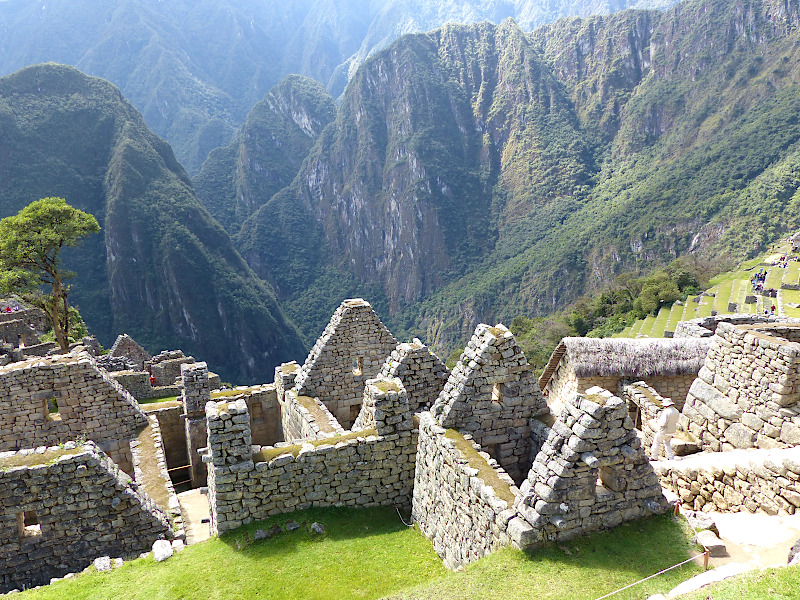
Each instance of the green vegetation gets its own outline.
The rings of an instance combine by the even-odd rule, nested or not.
[[[291,454],[297,458],[302,448],[303,444],[309,444],[315,447],[326,445],[333,445],[351,440],[377,435],[377,431],[372,428],[366,429],[314,440],[308,440],[300,444],[277,447],[264,447],[260,452],[253,455],[254,462],[268,462],[275,458],[284,454]]]
[[[744,598],[748,600],[789,600],[797,597],[797,591],[800,587],[800,567],[795,566],[775,569],[758,570],[709,586],[683,597],[686,600],[740,600]]]
[[[154,563],[152,557],[129,562],[110,573],[93,573],[21,594],[19,598],[89,600],[114,598],[141,599],[248,599],[253,598],[327,600],[347,598],[379,598],[409,586],[442,577],[446,572],[427,541],[413,529],[405,528],[393,508],[365,509],[332,508],[316,509],[280,516],[239,529],[221,538],[190,546],[164,563]],[[268,530],[274,525],[283,524],[293,519],[302,525],[300,530],[280,534],[269,540],[253,541],[254,530],[261,528]],[[307,529],[312,522],[321,522],[327,530],[321,536]]]
[[[458,573],[447,572],[425,538],[415,529],[405,527],[392,508],[364,509],[333,508],[309,510],[276,517],[241,528],[218,539],[191,546],[164,563],[154,563],[152,558],[134,560],[109,573],[91,573],[20,594],[20,599],[44,600],[51,599],[97,600],[116,597],[169,600],[188,597],[196,600],[229,598],[316,599],[365,598],[426,599],[504,599],[529,597],[550,600],[599,597],[686,559],[691,546],[688,533],[669,516],[655,517],[625,524],[609,531],[593,534],[559,545],[553,544],[528,552],[505,549],[475,563]],[[614,596],[623,600],[637,599],[668,590],[701,570],[691,563]],[[266,529],[292,520],[301,524],[301,529],[293,533],[281,533],[271,539],[255,541],[252,535],[257,528]],[[323,523],[327,531],[321,535],[312,534],[307,527],[314,521]]]
[[[14,216],[10,216],[0,220],[0,292],[4,295],[19,294],[28,302],[42,309],[48,316],[57,342],[63,350],[69,347],[70,326],[76,321],[76,310],[71,316],[68,300],[70,287],[66,282],[76,274],[63,268],[61,254],[63,247],[75,247],[86,235],[99,232],[99,226],[95,217],[69,205],[63,198],[48,197],[31,203]]]
[[[179,348],[204,360],[227,381],[255,382],[285,359],[302,358],[306,352],[297,330],[281,309],[270,286],[255,275],[233,248],[230,238],[196,198],[186,172],[175,159],[169,146],[148,129],[141,117],[111,84],[64,66],[50,64],[25,69],[0,79],[0,151],[4,172],[0,180],[0,217],[16,213],[35,199],[58,191],[80,210],[95,215],[105,235],[88,237],[80,246],[62,250],[63,267],[78,273],[69,297],[100,342],[108,347],[119,332],[126,331],[152,353],[167,348]]]
[[[511,490],[509,484],[501,479],[495,470],[478,452],[468,440],[464,438],[461,433],[453,429],[448,429],[445,434],[445,437],[453,442],[454,446],[467,461],[469,466],[479,471],[478,476],[489,486],[494,490],[497,497],[505,501],[509,507],[513,506],[515,499],[514,493]]]

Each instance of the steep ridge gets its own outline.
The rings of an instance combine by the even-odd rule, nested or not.
[[[484,20],[499,22],[508,16],[517,17],[526,29],[565,15],[585,15],[637,7],[665,8],[676,0],[398,0],[293,0],[289,2],[253,2],[246,0],[120,0],[50,0],[41,3],[28,0],[3,0],[0,4],[0,76],[30,65],[50,61],[74,65],[84,72],[111,80],[140,111],[151,128],[171,143],[180,162],[194,174],[212,149],[229,144],[251,107],[287,74],[299,73],[320,81],[338,97],[357,67],[374,51],[385,47],[402,34],[433,29],[451,21],[477,22]]]
[[[324,131],[291,186],[277,194],[246,222],[237,240],[246,259],[271,282],[304,333],[320,327],[300,305],[342,291],[331,282],[348,280],[350,288],[377,284],[385,294],[395,332],[420,332],[441,349],[452,348],[480,322],[510,321],[516,314],[547,314],[610,283],[619,272],[646,272],[687,251],[713,257],[722,265],[748,256],[800,222],[798,162],[800,56],[797,52],[798,1],[688,0],[665,13],[636,11],[586,19],[565,19],[525,35],[515,23],[448,26],[430,33],[405,36],[359,68],[343,97],[336,121]]]
[[[311,79],[291,74],[285,78],[251,109],[241,132],[229,146],[212,150],[200,173],[192,179],[198,196],[216,219],[231,233],[238,231],[241,223],[280,190],[290,184],[305,157],[325,126],[335,118],[336,108],[333,100],[322,85]]]
[[[268,202],[246,223],[238,239],[243,252],[259,274],[270,279],[284,299],[301,290],[307,297],[309,280],[298,276],[290,263],[325,242],[328,265],[367,283],[380,283],[394,312],[427,296],[491,252],[501,234],[540,213],[561,215],[574,199],[574,190],[587,182],[593,168],[566,90],[549,72],[519,27],[509,20],[502,25],[448,26],[430,34],[408,36],[359,70],[345,94],[335,123],[326,129],[292,185]],[[255,255],[269,255],[272,273],[262,273],[251,259]],[[296,239],[296,222],[280,223],[283,218],[302,219],[303,240]],[[530,196],[537,198],[532,207],[522,207]],[[292,248],[291,255],[283,257],[280,248]],[[306,251],[297,245],[308,242]]]
[[[284,316],[269,286],[255,276],[234,249],[226,233],[196,199],[190,181],[167,144],[149,131],[138,113],[113,85],[66,66],[52,64],[30,67],[0,79],[0,215],[13,214],[34,199],[53,195],[65,197],[70,203],[97,216],[102,234],[90,237],[79,248],[65,252],[67,266],[78,273],[72,295],[89,326],[107,346],[117,333],[128,332],[152,351],[178,347],[204,360],[227,379],[261,381],[272,368],[289,357],[301,358],[304,349],[294,325]]]

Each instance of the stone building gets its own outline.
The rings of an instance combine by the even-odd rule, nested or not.
[[[704,362],[710,343],[707,339],[632,339],[567,337],[562,340],[551,356],[539,380],[540,389],[552,408],[558,409],[571,397],[597,385],[616,394],[622,381],[644,381],[658,391],[662,396],[671,398],[679,408],[683,405],[688,391]]]
[[[786,448],[800,444],[800,323],[770,323],[742,325],[720,323],[711,339],[711,345],[703,367],[690,389],[679,425],[701,441],[702,449],[713,451],[754,448]]]
[[[296,377],[295,386],[298,396],[319,397],[345,429],[349,429],[360,411],[365,382],[377,376],[386,360],[397,347],[397,340],[386,328],[366,301],[359,298],[346,300],[338,307],[320,338],[316,342]]]
[[[125,472],[132,473],[132,464],[129,445],[137,430],[147,425],[147,418],[135,400],[107,373],[96,366],[91,356],[80,353],[29,359],[0,367],[0,451],[55,445],[81,438],[94,440]]]
[[[90,442],[79,447],[74,443],[35,450],[0,453],[0,553],[0,592],[24,586],[47,584],[51,578],[82,570],[95,558],[102,555],[130,558],[149,550],[155,539],[172,538],[173,532],[168,516],[122,472],[100,449]]]

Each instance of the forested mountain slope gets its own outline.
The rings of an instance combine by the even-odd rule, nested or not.
[[[241,132],[230,145],[213,150],[200,172],[193,180],[198,196],[216,219],[231,233],[236,233],[244,220],[280,190],[290,184],[312,146],[322,131],[335,117],[336,109],[333,99],[321,84],[311,79],[296,75],[288,75],[250,110]]]
[[[449,21],[500,21],[509,16],[518,18],[526,29],[565,15],[583,15],[644,6],[660,8],[674,4],[674,0],[390,0],[293,0],[289,1],[207,0],[0,0],[0,76],[29,65],[50,61],[74,65],[84,72],[112,81],[142,114],[150,127],[171,143],[180,162],[194,174],[213,148],[227,145],[253,105],[286,75],[294,72],[317,79],[338,96],[357,66],[372,52],[387,45],[403,33],[433,29]]]
[[[306,335],[320,327],[307,304],[349,290],[379,285],[397,332],[420,332],[444,349],[465,338],[477,322],[509,321],[517,314],[546,314],[609,283],[619,272],[645,272],[690,251],[724,262],[749,255],[782,232],[800,225],[797,202],[800,80],[798,0],[688,0],[665,13],[637,11],[581,20],[569,18],[527,34],[511,20],[499,25],[448,26],[426,34],[405,36],[359,68],[343,97],[336,119],[322,134],[291,186],[278,193],[245,223],[237,239],[243,255],[274,287]]]
[[[127,332],[151,351],[180,348],[203,360],[229,380],[267,381],[275,365],[289,358],[302,358],[304,350],[296,329],[282,312],[269,285],[257,278],[234,249],[227,234],[196,199],[189,178],[165,142],[149,131],[140,115],[111,83],[84,75],[72,67],[50,64],[30,67],[0,79],[0,216],[13,214],[32,201],[44,196],[63,196],[70,204],[95,215],[101,225],[101,234],[89,237],[79,248],[64,250],[66,266],[78,272],[71,297],[90,327],[104,345],[111,345],[116,334]]]

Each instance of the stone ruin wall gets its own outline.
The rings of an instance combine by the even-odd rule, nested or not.
[[[539,390],[538,384],[528,363],[511,332],[502,325],[491,327],[482,323],[477,328],[431,411],[442,426],[467,433],[502,466],[515,481],[523,480],[530,463],[530,419],[535,416],[548,413],[549,409]]]
[[[344,434],[345,431],[328,409],[319,399],[305,396],[298,396],[295,390],[290,390],[285,394],[280,417],[280,422],[282,426],[283,437],[286,441],[291,443],[302,440],[312,440]]]
[[[38,308],[28,308],[8,313],[4,312],[4,306],[0,314],[0,323],[4,323],[16,320],[20,320],[38,332],[46,332],[49,328],[49,321],[44,311]]]
[[[655,435],[655,431],[652,426],[663,407],[662,403],[664,399],[655,389],[649,386],[643,381],[624,384],[622,387],[620,397],[627,402],[629,416],[634,420],[634,415],[639,412],[639,422],[634,422],[634,426],[640,431],[644,448],[648,449],[652,447]]]
[[[85,354],[78,354],[23,361],[0,367],[0,451],[53,445],[81,438],[94,440],[126,472],[132,471],[129,443],[139,429],[147,425],[147,418],[135,400],[105,372],[96,367],[92,358]],[[48,408],[51,398],[58,402],[58,416],[51,415]]]
[[[466,437],[475,452],[472,459],[482,461],[484,468],[493,468],[496,478],[493,484],[486,481],[456,446],[453,440],[428,411],[420,414],[418,449],[416,459],[412,514],[414,523],[418,524],[422,533],[431,540],[433,547],[447,568],[454,569],[472,562],[508,545],[523,548],[530,544],[530,539],[535,536],[532,527],[517,514],[513,504],[519,492],[512,480],[499,464]]]
[[[167,467],[172,468],[188,466],[188,454],[184,422],[182,417],[183,409],[180,405],[161,407],[152,408],[146,404],[144,409],[149,417],[156,417],[162,439]]]
[[[800,447],[785,449],[759,450],[737,450],[715,454],[703,453],[687,457],[679,461],[661,461],[654,464],[655,470],[661,480],[661,485],[676,494],[682,507],[697,511],[766,513],[771,515],[784,514],[797,514],[800,509]]]
[[[51,578],[83,570],[96,557],[105,555],[128,558],[149,550],[155,540],[172,536],[171,526],[167,518],[148,497],[140,493],[127,475],[121,472],[111,460],[91,442],[78,447],[71,442],[63,447],[0,453],[0,592],[27,586],[47,584]]]
[[[23,346],[31,346],[39,344],[39,340],[38,336],[32,327],[27,324],[24,320],[18,318],[2,321],[0,321],[0,338],[5,342],[11,344],[16,347]],[[20,313],[11,313],[18,315]]]
[[[111,373],[111,376],[137,400],[149,399],[154,397],[154,391],[150,381],[150,377],[149,373],[142,371],[117,371]]]
[[[641,446],[641,442],[628,415],[626,403],[606,390],[594,388],[569,400],[551,428],[545,443],[535,459],[526,480],[520,487],[520,497],[515,508],[537,532],[537,541],[564,541],[590,531],[614,527],[626,521],[665,511],[667,504],[656,476]]]
[[[406,394],[398,380],[370,380],[363,391],[370,399],[363,404],[373,412],[375,429],[327,439],[324,444],[303,444],[280,448],[266,447],[254,459],[247,406],[244,401],[210,403],[206,405],[209,447],[206,455],[212,532],[220,534],[256,520],[310,506],[393,506],[410,504],[416,453],[416,434],[413,428]]]
[[[560,409],[567,398],[576,394],[585,394],[588,389],[598,387],[617,393],[626,378],[618,376],[604,376],[578,377],[568,362],[566,355],[546,387],[548,403],[554,408]],[[680,410],[685,402],[689,389],[697,376],[691,374],[679,375],[657,375],[641,378],[648,385],[656,389],[661,396],[671,398]]]
[[[351,299],[345,301],[338,307],[324,331],[313,347],[296,378],[295,386],[298,396],[319,397],[345,429],[349,429],[360,411],[365,382],[378,375],[386,359],[396,347],[398,342],[381,322],[368,303],[362,299]]]
[[[382,366],[380,373],[380,377],[396,377],[401,380],[409,398],[409,405],[412,412],[430,409],[442,390],[450,374],[444,363],[419,340],[415,339],[412,343],[401,343],[393,350]]]
[[[726,323],[719,323],[704,365],[691,388],[681,416],[680,426],[701,441],[703,450],[717,451],[757,447],[764,448],[790,447],[800,443],[800,344],[773,335],[777,328],[771,325],[734,326]],[[776,330],[785,333],[785,327]]]
[[[773,323],[800,323],[800,319],[796,318],[790,318],[779,316],[759,315],[740,313],[738,314],[728,314],[705,317],[679,322],[677,326],[673,337],[710,337],[714,335],[719,324],[724,323],[735,325],[770,324]]]
[[[152,360],[152,356],[137,343],[128,334],[122,334],[117,337],[108,354],[109,358],[125,358],[127,362],[136,367],[136,371],[145,371],[147,362]]]

